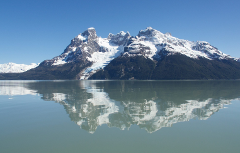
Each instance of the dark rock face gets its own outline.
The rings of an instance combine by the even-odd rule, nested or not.
[[[102,47],[100,47],[99,52],[104,52],[102,53],[107,52],[108,52],[108,48]]]

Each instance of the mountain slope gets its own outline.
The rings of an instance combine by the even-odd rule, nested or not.
[[[132,57],[119,57],[115,59],[108,65],[103,69],[92,75],[89,79],[124,79],[122,80],[130,79],[134,77],[134,79],[145,80],[163,80],[196,79],[240,79],[240,64],[233,60],[210,60],[203,58],[196,60],[186,56],[182,55],[173,55],[171,56],[166,56],[162,59],[156,63],[150,59],[142,56]]]

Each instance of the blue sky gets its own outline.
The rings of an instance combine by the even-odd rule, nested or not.
[[[109,33],[115,34],[121,31],[129,31],[131,35],[136,36],[140,30],[150,26],[164,33],[169,32],[174,36],[182,39],[186,39],[192,41],[206,41],[216,47],[223,52],[234,57],[240,57],[240,50],[239,46],[240,34],[240,0],[146,0],[123,0],[119,1],[111,0],[43,0],[0,0],[0,64],[11,62],[22,64],[39,63],[46,59],[50,59],[61,54],[73,38],[84,31],[89,27],[95,27],[98,36],[107,37]]]

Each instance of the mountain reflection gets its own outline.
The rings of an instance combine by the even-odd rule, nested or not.
[[[60,81],[56,82],[52,81],[22,82],[1,82],[0,83],[0,95],[38,94],[40,94],[42,99],[48,101],[54,101],[62,105],[63,105],[71,120],[73,121],[83,129],[91,133],[95,132],[98,126],[106,124],[110,127],[117,127],[123,130],[128,129],[134,124],[150,133],[154,132],[164,127],[170,127],[175,123],[187,121],[194,118],[205,120],[221,109],[226,105],[230,104],[232,100],[239,98],[240,94],[240,81]]]

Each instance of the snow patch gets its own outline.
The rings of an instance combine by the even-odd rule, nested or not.
[[[61,57],[59,57],[55,59],[53,64],[51,65],[60,65],[68,63],[65,61],[65,57],[59,58]]]
[[[87,40],[87,36],[82,36],[82,34],[80,34],[76,37],[79,39],[83,41]]]

